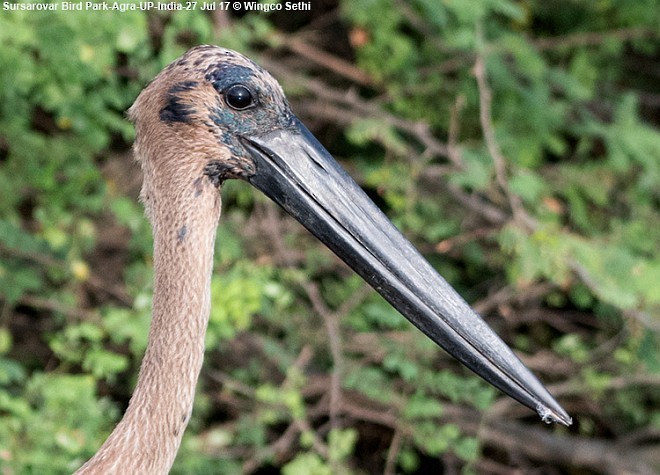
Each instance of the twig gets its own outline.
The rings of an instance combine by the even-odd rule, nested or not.
[[[502,225],[506,223],[508,219],[507,215],[499,208],[475,193],[467,193],[458,186],[451,184],[447,184],[447,188],[451,194],[453,198],[457,200],[460,204],[481,215],[485,220],[494,225]]]
[[[388,450],[386,462],[384,470],[382,475],[395,475],[396,471],[396,464],[398,455],[401,447],[402,435],[401,431],[397,429],[394,433],[390,446]]]
[[[307,415],[294,419],[293,423],[301,432],[308,433],[311,438],[312,445],[319,454],[326,459],[329,459],[329,448],[321,439],[311,426],[306,416]],[[307,365],[312,356],[311,346],[306,345],[302,350],[299,356],[293,366],[301,368]],[[283,382],[282,386],[286,386],[288,382],[288,379]]]
[[[459,94],[456,98],[451,110],[450,120],[448,130],[448,136],[447,151],[448,157],[453,164],[463,169],[463,165],[461,157],[460,149],[458,145],[458,141],[460,126],[460,115],[466,104],[466,100],[464,94]]]
[[[502,153],[496,138],[492,120],[491,108],[492,100],[492,92],[488,84],[486,74],[487,76],[483,52],[478,52],[475,59],[474,72],[476,79],[479,92],[479,113],[481,126],[488,151],[493,161],[496,180],[500,188],[507,198],[514,216],[516,220],[525,224],[529,223],[531,219],[526,214],[519,197],[510,191],[507,180],[506,164],[506,160]],[[481,23],[477,23],[476,30],[478,49],[484,42]]]
[[[253,399],[255,398],[255,391],[253,387],[249,386],[230,376],[225,372],[215,370],[217,371],[209,371],[205,373],[213,380],[221,384],[232,391],[240,394],[246,397]]]
[[[100,316],[95,312],[79,308],[70,307],[52,299],[38,297],[31,295],[25,295],[20,298],[20,303],[31,308],[53,312],[68,316],[76,320],[100,323]]]
[[[457,246],[463,245],[472,241],[490,236],[498,232],[498,228],[490,227],[481,227],[451,237],[438,242],[434,247],[437,252],[443,253],[447,253]]]
[[[264,448],[259,450],[250,458],[244,462],[241,468],[242,474],[250,474],[258,470],[263,462],[272,457],[283,458],[285,454],[292,451],[293,446],[296,442],[297,438],[300,433],[300,427],[293,421],[287,428],[278,439]]]
[[[308,434],[310,436],[312,445],[316,452],[328,461],[330,453],[328,446],[324,443],[305,418],[300,418],[293,421],[300,432]]]
[[[304,282],[303,286],[311,302],[314,309],[323,319],[328,335],[330,349],[333,361],[333,368],[331,374],[329,412],[330,425],[332,429],[338,427],[338,416],[341,403],[341,375],[343,371],[343,358],[340,329],[339,328],[337,315],[333,314],[324,303],[319,291],[318,284],[311,282]]]
[[[630,41],[635,39],[647,37],[653,38],[658,36],[658,31],[647,28],[630,27],[632,28],[623,28],[599,32],[581,32],[557,37],[541,38],[532,39],[531,42],[537,49],[542,50],[565,48],[572,48],[581,46],[598,45],[606,41],[613,39],[617,39],[623,41]]]
[[[264,229],[266,229],[273,245],[272,247],[274,250],[273,255],[278,256],[277,261],[290,268],[295,265],[296,260],[292,252],[287,246],[284,239],[284,233],[282,229],[280,216],[278,213],[278,209],[274,203],[267,201],[257,208],[263,209],[264,218],[259,221]]]
[[[317,64],[355,83],[365,86],[374,86],[374,81],[372,77],[365,72],[361,70],[351,63],[326,52],[316,47],[296,36],[289,36],[283,33],[279,32],[275,34],[275,40],[291,51],[301,56],[307,60]]]
[[[506,286],[501,288],[491,295],[479,301],[475,302],[472,306],[478,313],[485,314],[498,306],[511,304],[513,302],[529,301],[535,299],[541,298],[556,287],[551,282],[541,282],[526,287],[523,292],[512,286]]]

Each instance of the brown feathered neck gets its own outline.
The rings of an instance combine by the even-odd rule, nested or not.
[[[215,233],[220,214],[219,186],[224,179],[249,176],[254,173],[254,166],[240,139],[241,134],[254,134],[285,125],[292,118],[280,87],[269,74],[240,54],[214,46],[200,46],[193,49],[164,69],[141,93],[129,111],[129,116],[135,124],[137,135],[134,152],[145,173],[141,197],[152,225],[154,237],[154,287],[152,320],[147,347],[134,393],[123,418],[94,457],[77,472],[81,474],[166,474],[172,465],[191,414],[196,384],[203,360],[205,334],[210,308],[210,289]],[[254,93],[261,106],[240,111],[232,109],[226,99],[227,91],[237,84]]]

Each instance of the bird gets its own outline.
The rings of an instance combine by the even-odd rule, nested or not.
[[[344,261],[412,323],[446,351],[497,388],[537,412],[544,421],[571,425],[571,417],[509,348],[431,266],[293,113],[280,85],[268,72],[240,53],[213,45],[195,46],[163,69],[141,92],[127,113],[136,130],[133,152],[144,173],[140,197],[152,229],[154,278],[152,312],[148,341],[133,394],[124,415],[98,451],[75,473],[80,474],[168,474],[191,416],[196,385],[203,363],[205,333],[210,311],[210,288],[215,238],[221,212],[221,187],[227,179],[245,180],[284,209]]]

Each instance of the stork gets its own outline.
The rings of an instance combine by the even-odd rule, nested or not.
[[[171,468],[192,410],[195,387],[202,365],[205,335],[210,309],[210,286],[215,236],[221,210],[220,190],[225,179],[243,179],[265,194],[314,234],[421,331],[481,377],[516,400],[538,412],[543,420],[571,424],[571,418],[520,360],[415,249],[293,114],[282,90],[272,76],[243,55],[215,46],[196,46],[165,68],[140,94],[128,113],[137,130],[134,151],[144,175],[141,197],[154,234],[154,280],[152,317],[148,342],[133,395],[124,416],[95,455],[78,470],[77,474],[165,474]]]

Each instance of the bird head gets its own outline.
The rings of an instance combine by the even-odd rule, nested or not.
[[[543,420],[570,424],[571,418],[508,347],[427,262],[293,114],[279,85],[272,76],[250,60],[235,52],[214,46],[200,46],[190,50],[163,70],[142,92],[129,112],[137,128],[136,153],[143,161],[145,172],[171,189],[188,182],[204,180],[217,188],[228,178],[244,179],[272,199],[316,236],[427,336],[483,378],[510,396],[538,412]]]
[[[270,131],[290,127],[295,119],[279,84],[270,74],[248,58],[236,52],[215,46],[203,45],[191,49],[184,55],[170,64],[149,83],[129,110],[129,116],[135,124],[137,132],[135,147],[137,157],[148,157],[153,162],[147,166],[158,168],[182,167],[181,157],[172,161],[172,152],[186,150],[185,166],[201,168],[218,185],[228,178],[247,178],[255,171],[251,156],[242,142],[241,137],[258,136]]]

